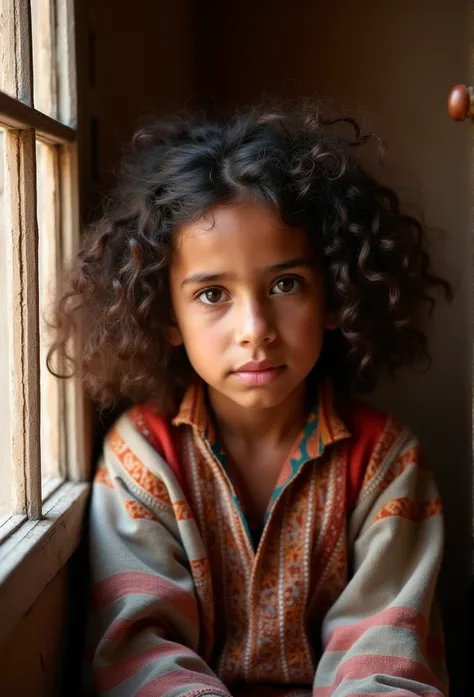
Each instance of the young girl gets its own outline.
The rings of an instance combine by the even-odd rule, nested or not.
[[[56,310],[58,338],[52,350],[64,353],[79,319],[83,336],[81,360],[85,383],[99,404],[132,402],[107,435],[93,486],[90,525],[94,604],[91,626],[95,691],[109,697],[173,697],[312,694],[316,697],[371,695],[440,697],[447,694],[441,631],[433,600],[443,544],[441,505],[433,480],[413,435],[388,416],[348,398],[349,389],[371,389],[382,369],[393,370],[427,358],[427,338],[414,324],[423,303],[433,306],[432,290],[450,295],[449,285],[431,272],[421,224],[401,211],[396,193],[376,182],[359,164],[357,148],[367,140],[350,119],[325,120],[310,106],[297,111],[253,109],[224,123],[195,119],[161,121],[137,134],[125,162],[120,186],[105,215],[85,239]]]

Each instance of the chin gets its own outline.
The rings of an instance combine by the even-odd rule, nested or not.
[[[288,395],[285,393],[282,394],[281,390],[275,391],[262,388],[257,388],[250,390],[245,394],[232,395],[231,399],[242,407],[249,409],[266,409],[278,407],[283,402]]]

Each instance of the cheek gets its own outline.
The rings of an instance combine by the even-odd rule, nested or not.
[[[321,341],[324,335],[325,323],[325,317],[321,304],[309,298],[301,301],[293,303],[291,307],[287,307],[280,314],[279,320],[280,336],[284,339],[286,343],[299,347],[304,350],[305,346],[312,345]]]
[[[226,344],[226,335],[225,324],[217,318],[200,312],[193,312],[178,320],[185,347],[189,356],[198,356],[204,352],[208,355],[222,352],[222,347]]]

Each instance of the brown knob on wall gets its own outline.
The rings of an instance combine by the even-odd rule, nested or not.
[[[474,91],[472,87],[467,87],[464,85],[457,85],[451,90],[448,101],[448,111],[451,118],[456,121],[463,121],[468,118],[474,120]]]

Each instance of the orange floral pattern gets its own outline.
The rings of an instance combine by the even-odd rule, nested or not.
[[[325,586],[330,585],[333,600],[343,590],[346,580],[345,547],[337,546],[345,536],[345,514],[344,491],[346,451],[343,447],[339,455],[325,458],[321,464],[307,457],[275,500],[256,553],[252,552],[246,524],[229,488],[224,468],[215,457],[212,450],[199,445],[200,433],[193,433],[191,454],[183,461],[193,509],[204,536],[214,583],[215,639],[222,647],[217,666],[213,666],[220,678],[227,684],[243,681],[250,674],[259,681],[303,684],[311,681],[315,668],[313,653],[307,637],[306,626],[311,620],[308,610],[310,605],[315,619],[328,601]],[[317,588],[320,573],[331,581]],[[198,488],[192,486],[193,481],[201,483]],[[318,540],[314,539],[315,531],[319,531]],[[336,545],[338,553],[332,554]],[[315,602],[315,594],[321,598]]]
[[[148,470],[133,452],[128,447],[126,443],[116,428],[113,428],[109,434],[108,439],[108,445],[135,483],[148,494],[162,504],[171,507],[171,501],[166,487],[162,480]]]
[[[419,466],[420,458],[420,449],[418,445],[416,445],[405,452],[404,454],[394,461],[392,465],[388,468],[383,477],[377,484],[379,490],[383,491],[394,481],[410,466],[414,465]]]
[[[188,482],[199,480],[200,484],[199,490],[193,489],[191,494],[194,510],[198,511],[200,529],[205,531],[210,566],[213,570],[214,579],[215,617],[215,641],[223,646],[219,664],[216,669],[220,678],[225,681],[232,682],[241,678],[245,671],[245,656],[246,628],[248,623],[247,594],[252,553],[247,542],[242,520],[233,502],[232,494],[228,487],[224,470],[208,451],[198,446],[197,439],[201,437],[195,433],[191,444],[193,455],[189,463],[183,463],[190,466]]]
[[[439,497],[420,503],[415,502],[408,498],[404,497],[400,497],[388,502],[378,513],[374,519],[374,523],[389,517],[400,517],[415,522],[420,522],[434,516],[441,515],[442,511],[442,505]]]
[[[190,519],[194,517],[191,508],[186,500],[183,500],[173,503],[173,508],[175,515],[177,521],[181,521]]]
[[[381,465],[394,445],[402,430],[399,424],[394,419],[388,419],[384,430],[382,436],[378,442],[367,466],[361,489],[361,499],[365,492],[370,490],[369,486],[380,472]]]
[[[148,509],[142,504],[137,501],[133,500],[127,500],[123,503],[125,508],[130,517],[134,519],[138,519],[157,520],[156,516]]]
[[[114,485],[106,467],[103,465],[99,465],[96,471],[94,479],[94,483],[104,485],[110,488],[114,488]]]

